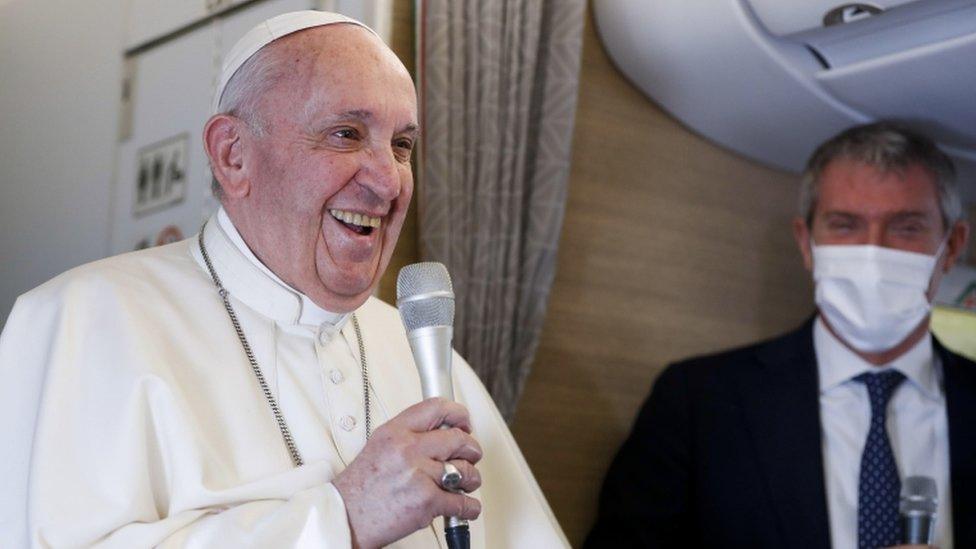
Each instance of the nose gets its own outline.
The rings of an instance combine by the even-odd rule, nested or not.
[[[401,191],[400,169],[399,164],[391,148],[387,147],[377,147],[368,149],[357,176],[357,181],[382,200],[387,201],[392,201],[398,197]]]
[[[869,223],[866,236],[867,240],[864,244],[875,245],[873,246],[884,247],[890,245],[887,238],[887,231],[882,223],[873,222]]]

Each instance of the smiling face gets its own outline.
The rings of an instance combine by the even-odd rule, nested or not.
[[[239,165],[239,184],[225,194],[223,202],[232,221],[256,256],[278,276],[322,307],[335,312],[352,311],[366,300],[384,272],[398,238],[413,191],[410,155],[417,136],[417,111],[414,86],[404,66],[378,38],[362,28],[351,25],[333,25],[301,31],[270,44],[277,61],[286,65],[285,75],[260,100],[258,110],[260,132],[244,124],[237,124],[239,138],[229,154]]]

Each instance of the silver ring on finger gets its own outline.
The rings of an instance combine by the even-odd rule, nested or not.
[[[462,476],[457,467],[450,463],[446,462],[444,464],[444,471],[441,478],[441,485],[445,490],[452,491],[457,491],[462,481]]]

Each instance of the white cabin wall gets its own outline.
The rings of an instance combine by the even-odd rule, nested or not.
[[[125,16],[125,0],[91,0],[69,3],[19,0],[0,2],[0,191],[0,321],[4,323],[16,296],[69,268],[107,255],[109,244],[110,201],[117,131]]]

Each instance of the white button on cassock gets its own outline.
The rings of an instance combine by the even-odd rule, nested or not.
[[[341,428],[347,431],[351,431],[356,425],[356,420],[353,416],[347,415],[340,419],[339,423]]]
[[[344,377],[341,371],[337,369],[332,369],[329,374],[329,379],[334,385],[338,385],[344,381]]]

